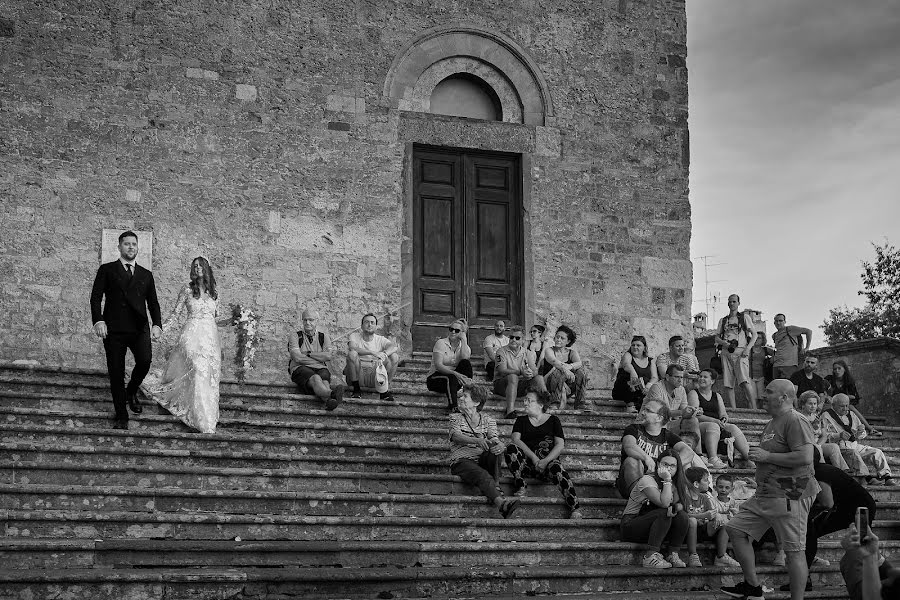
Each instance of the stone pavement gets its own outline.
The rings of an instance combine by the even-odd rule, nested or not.
[[[108,384],[103,371],[0,364],[0,599],[57,597],[137,600],[147,598],[510,598],[528,594],[596,600],[626,592],[635,599],[712,598],[708,591],[741,578],[737,571],[711,567],[651,571],[638,567],[642,546],[618,541],[618,517],[624,505],[613,489],[621,430],[631,418],[602,390],[591,390],[596,412],[562,411],[568,441],[564,462],[576,480],[586,520],[569,522],[564,504],[552,485],[533,484],[514,519],[505,521],[472,489],[450,474],[445,464],[447,432],[443,400],[423,388],[427,358],[417,353],[398,370],[395,403],[383,402],[370,393],[329,413],[313,398],[297,395],[289,385],[222,383],[220,427],[215,435],[198,434],[151,406],[132,420],[129,431],[111,430]],[[880,509],[876,529],[890,555],[900,547],[900,488],[872,488]],[[837,562],[842,552],[834,535],[822,544],[821,554],[834,564],[813,570],[814,598],[844,597]],[[761,411],[737,410],[731,414],[753,443],[766,418]],[[876,441],[896,466],[900,455],[900,428],[882,427],[886,436]],[[761,573],[770,588],[787,581],[785,569],[762,565]],[[485,406],[507,436],[513,422],[502,419],[500,398]],[[713,548],[701,545],[704,563],[712,564]],[[509,492],[511,478],[500,481]]]

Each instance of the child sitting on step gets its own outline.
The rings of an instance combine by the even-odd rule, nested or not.
[[[714,566],[733,567],[739,567],[740,563],[727,554],[728,537],[725,525],[738,512],[738,502],[730,496],[734,487],[734,480],[732,476],[727,474],[722,474],[717,477],[715,492],[708,490],[708,495],[715,513],[712,519],[706,523],[708,537],[716,539],[716,556]]]
[[[710,481],[710,474],[704,467],[692,466],[685,469],[685,474],[688,484],[688,494],[685,504],[689,517],[688,529],[686,540],[689,555],[688,566],[693,567],[699,567],[703,566],[697,550],[697,541],[700,536],[706,537],[706,525],[715,515],[715,511],[708,493]]]

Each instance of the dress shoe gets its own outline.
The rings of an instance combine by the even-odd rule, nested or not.
[[[115,429],[124,430],[128,430],[128,420],[117,419],[114,421],[113,428]]]
[[[137,394],[133,392],[126,392],[126,398],[130,409],[133,413],[138,414],[142,413],[142,407],[137,397]]]

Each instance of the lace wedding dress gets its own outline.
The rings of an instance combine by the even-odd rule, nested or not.
[[[168,332],[168,325],[175,322],[186,310],[187,318],[174,348],[168,358],[162,376],[148,375],[141,387],[146,396],[158,403],[190,427],[205,433],[214,433],[219,416],[219,386],[221,370],[221,346],[216,321],[218,302],[202,291],[200,298],[195,298],[187,285],[180,293],[172,312],[163,329]]]

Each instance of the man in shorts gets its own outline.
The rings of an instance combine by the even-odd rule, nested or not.
[[[523,342],[524,334],[522,326],[515,325],[509,328],[509,343],[498,350],[497,361],[493,386],[494,393],[506,397],[506,418],[516,418],[515,401],[517,397],[523,396],[529,391],[546,392],[546,386],[543,378],[538,373],[533,352],[525,348]]]
[[[731,408],[737,408],[734,389],[735,384],[742,386],[751,408],[756,408],[756,389],[750,377],[749,356],[758,336],[751,317],[745,312],[739,310],[740,300],[738,294],[733,294],[728,297],[729,314],[723,317],[719,322],[715,339],[716,344],[721,345],[722,349],[720,354],[722,362],[724,395]]]
[[[820,487],[814,476],[814,435],[810,422],[792,408],[796,398],[794,386],[789,380],[775,379],[766,388],[766,410],[772,417],[761,434],[759,447],[751,448],[750,457],[756,464],[757,491],[753,497],[742,504],[739,511],[726,526],[737,559],[741,564],[745,580],[736,585],[721,588],[722,592],[733,597],[751,600],[763,600],[763,594],[760,580],[756,572],[755,558],[752,541],[761,539],[768,529],[772,528],[786,555],[792,600],[802,600],[808,575],[805,553],[808,514]]]
[[[349,336],[347,364],[345,370],[345,374],[353,389],[351,397],[356,398],[361,398],[361,385],[369,389],[378,389],[382,400],[394,401],[390,389],[390,385],[399,361],[398,346],[391,340],[375,333],[377,326],[377,317],[371,312],[362,317],[360,331],[354,332]],[[380,365],[384,365],[386,372],[386,381],[381,382],[377,381],[377,370]]]
[[[302,329],[291,333],[288,343],[290,356],[289,372],[300,393],[307,395],[314,395],[324,401],[326,410],[333,410],[342,402],[345,385],[338,383],[331,389],[331,374],[326,363],[333,358],[330,336],[325,332],[318,331],[317,326],[319,315],[315,310],[305,309],[302,314]]]

